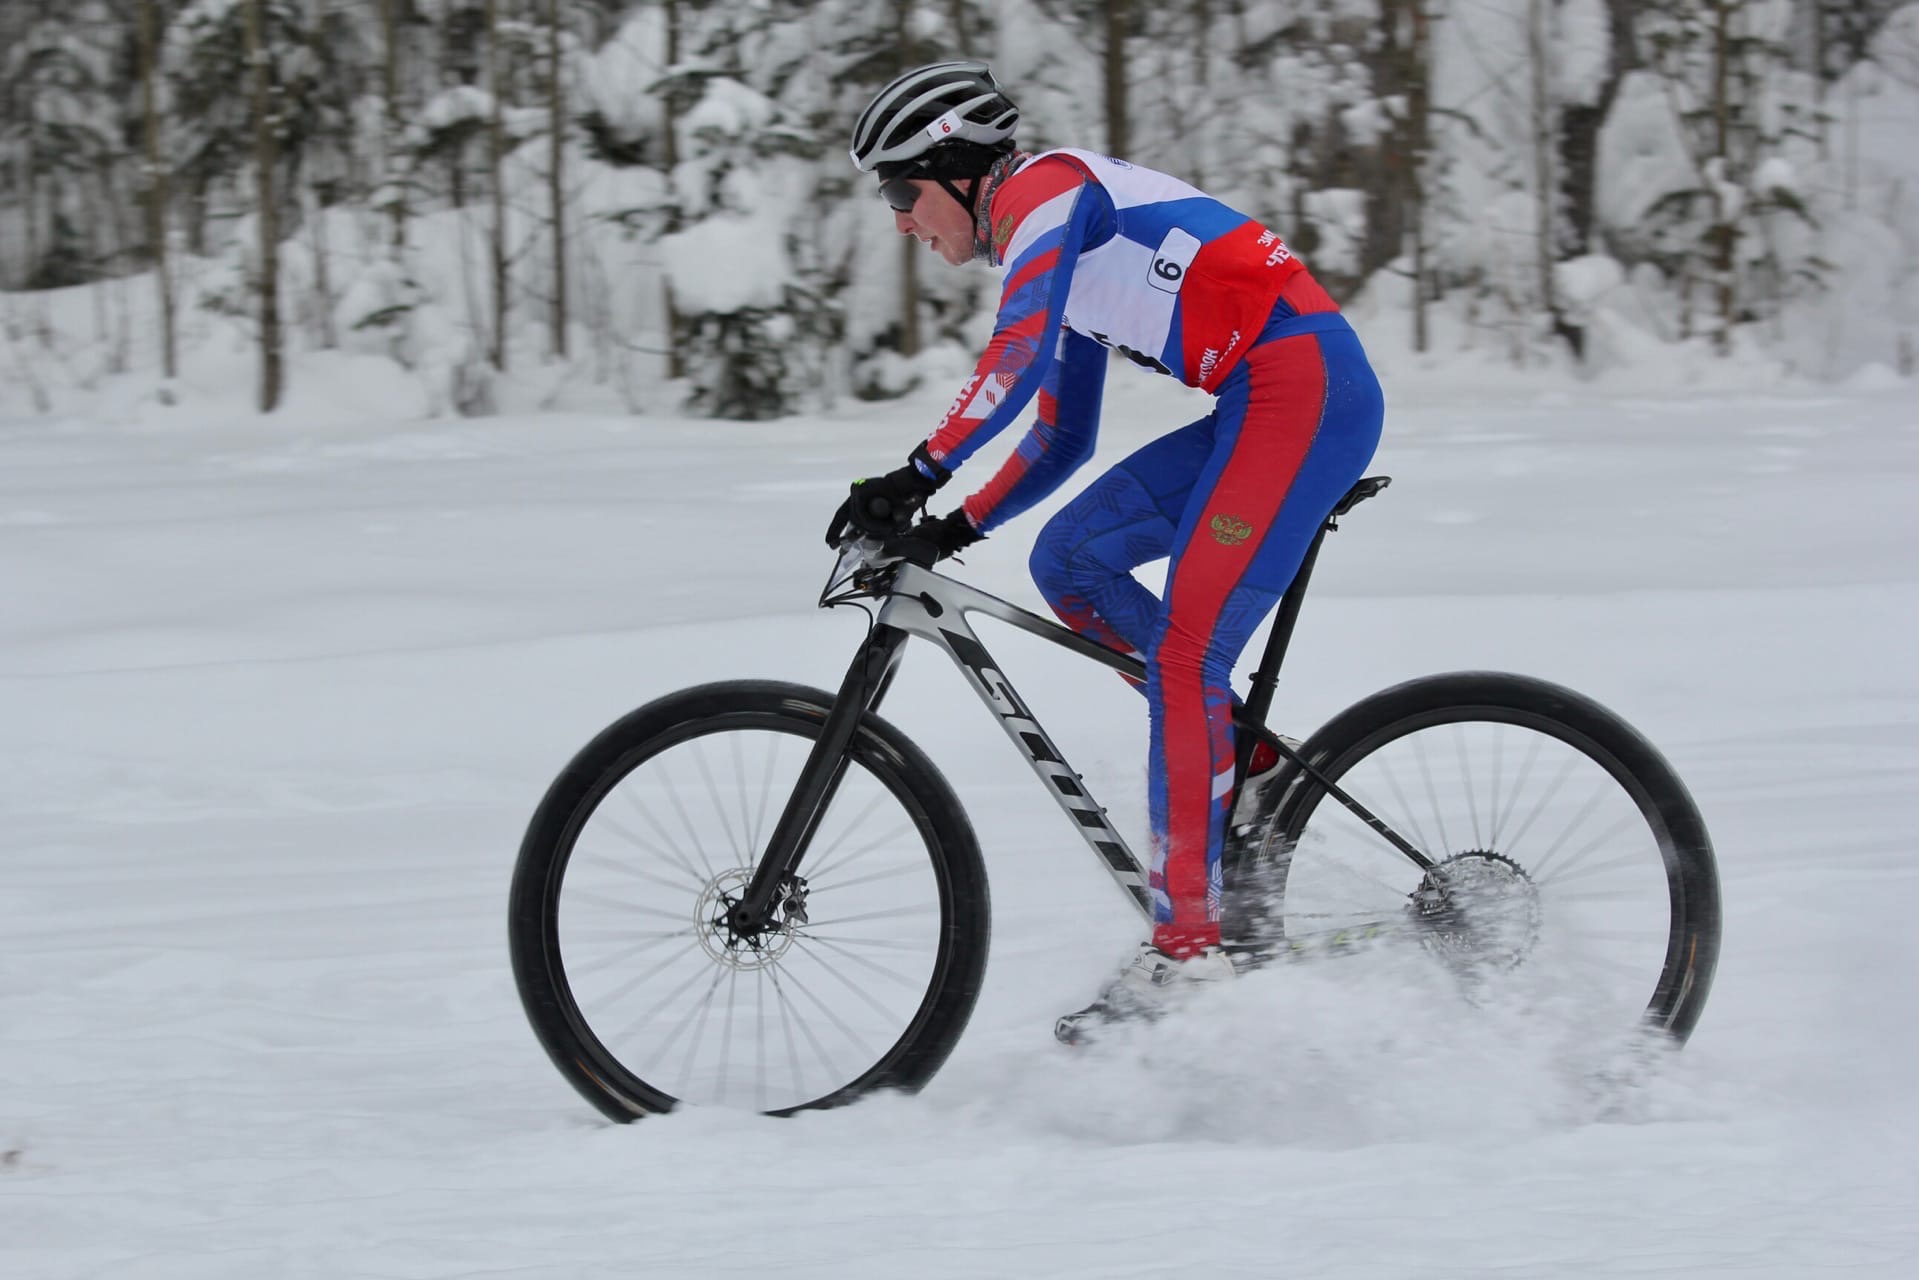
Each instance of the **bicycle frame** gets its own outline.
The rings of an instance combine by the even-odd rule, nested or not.
[[[880,602],[875,623],[852,663],[752,878],[729,918],[741,933],[756,933],[770,926],[775,905],[783,901],[814,830],[838,784],[861,717],[878,709],[909,638],[918,637],[934,643],[966,673],[970,684],[1129,900],[1150,921],[1153,911],[1145,867],[1025,703],[970,625],[970,615],[991,617],[1142,682],[1147,677],[1144,661],[1086,638],[1057,623],[913,563],[902,560],[885,566],[863,566],[886,576],[878,585],[828,599],[834,587],[822,595],[822,606],[872,598]],[[1360,481],[1323,522],[1280,603],[1263,657],[1245,702],[1234,709],[1239,729],[1234,792],[1244,779],[1255,742],[1265,740],[1425,870],[1433,863],[1311,766],[1264,725],[1278,676],[1323,537],[1352,506],[1384,489],[1389,479],[1379,476]]]

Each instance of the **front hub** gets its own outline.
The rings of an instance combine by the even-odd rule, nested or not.
[[[806,884],[798,876],[789,876],[781,886],[773,908],[773,920],[761,929],[744,923],[739,907],[754,871],[749,867],[722,872],[705,887],[694,909],[695,934],[709,957],[719,963],[738,970],[761,970],[775,965],[793,944],[797,928],[805,923]]]

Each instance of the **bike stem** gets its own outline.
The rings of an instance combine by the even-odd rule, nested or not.
[[[796,870],[844,774],[861,717],[878,706],[891,683],[908,633],[883,624],[875,624],[864,646],[856,653],[786,804],[741,899],[728,916],[733,929],[743,934],[757,934],[770,926],[773,906],[787,878]]]

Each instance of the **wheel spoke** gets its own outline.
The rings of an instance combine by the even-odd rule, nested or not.
[[[1440,840],[1440,847],[1447,855],[1452,852],[1450,840],[1447,836],[1442,811],[1426,756],[1423,735],[1414,734],[1412,739],[1415,755],[1433,813]]]
[[[782,997],[784,1011],[791,1014],[790,1028],[796,1028],[812,1049],[819,1064],[827,1073],[830,1081],[835,1070],[832,1057],[821,1043],[809,1022],[801,1016],[798,1004],[787,992],[789,985],[794,991],[806,994],[802,985],[798,983],[790,972],[784,975],[786,981],[781,982],[781,974],[778,968],[767,970],[776,989]],[[796,1055],[795,1068],[798,1073],[798,1060]]]
[[[673,781],[663,762],[658,766],[664,783],[666,796],[685,827],[708,880],[713,879],[717,875],[713,863],[706,853],[697,831],[680,799],[680,789]]]
[[[661,855],[653,853],[686,874],[685,880],[673,880],[644,869],[600,855],[583,860],[617,874],[643,880],[677,892],[684,892],[690,888],[696,893],[704,889],[705,882],[683,865]],[[642,849],[650,854],[655,851]]]
[[[723,1023],[720,1056],[719,1091],[716,1101],[721,1105],[725,1104],[728,1081],[726,1067],[731,1060],[731,1046],[736,1004],[739,970],[732,970],[728,977],[727,1005]]]
[[[688,1028],[702,1019],[703,1011],[710,1007],[712,996],[729,970],[716,965],[711,967],[710,980],[704,992],[696,998],[672,1028],[664,1040],[659,1043],[645,1064],[648,1071],[664,1059]],[[689,1078],[690,1061],[683,1067],[678,1078],[683,1082]],[[689,1041],[689,1046],[697,1045],[697,1039]],[[703,975],[695,974],[695,980]]]
[[[635,791],[621,788],[627,803],[653,830],[665,850],[672,850],[675,843],[649,808],[641,803],[639,795]],[[711,879],[711,873],[704,875],[680,854],[662,852],[661,856],[683,870],[695,884],[703,884]],[[619,835],[623,830],[609,817],[604,821]],[[595,813],[595,822],[601,821],[601,815]]]
[[[1568,754],[1548,786],[1547,793],[1533,808],[1519,827],[1506,842],[1507,847],[1516,848],[1521,846],[1525,836],[1540,816],[1547,812],[1570,776],[1578,761],[1581,757],[1575,754]]]
[[[1558,837],[1545,852],[1536,859],[1530,860],[1530,864],[1536,873],[1544,870],[1553,863],[1568,840],[1588,819],[1610,792],[1607,783],[1611,779],[1606,779],[1595,784],[1593,792],[1567,822]],[[1614,832],[1638,819],[1637,812],[1629,812],[1621,822],[1615,825]],[[1604,841],[1610,833],[1601,833],[1600,842]],[[1519,848],[1515,841],[1514,849]]]
[[[1495,848],[1507,846],[1499,833],[1511,819],[1529,778],[1547,739],[1543,734],[1529,734],[1527,750],[1521,764],[1518,775],[1513,782],[1507,807],[1494,823],[1492,835]]]
[[[865,1042],[865,1038],[851,1027],[840,1015],[793,972],[789,969],[784,974],[786,983],[808,999],[825,1019],[839,1032],[846,1042],[858,1049],[861,1053],[877,1062],[879,1054]],[[821,1048],[823,1063],[832,1071],[834,1065]],[[804,1033],[807,1029],[807,1024],[803,1022],[799,1025]]]
[[[762,1112],[769,1109],[766,1091],[767,1074],[766,1063],[767,1037],[765,1031],[765,989],[768,984],[768,975],[763,971],[755,971],[755,1109]]]
[[[1628,812],[1594,838],[1565,858],[1563,865],[1550,878],[1543,875],[1557,852],[1557,848],[1546,855],[1532,868],[1537,879],[1543,884],[1549,879],[1556,880],[1565,876],[1580,874],[1577,870],[1594,851],[1612,844],[1627,831],[1643,822],[1643,818],[1635,812]],[[1608,867],[1646,861],[1643,853],[1598,864]]]
[[[689,743],[698,769],[705,784],[735,863],[745,860],[746,852],[734,832],[718,786],[701,745],[701,740],[696,738]]]
[[[883,1020],[892,1021],[894,1013],[864,989],[846,977],[835,964],[831,963],[823,949],[811,947],[802,939],[798,944],[801,950],[807,954],[819,968],[844,986],[863,1003],[880,1015]]]
[[[810,922],[809,929],[815,930],[844,924],[877,919],[912,917],[938,914],[940,907],[936,903],[916,906],[887,908]]]
[[[757,862],[759,856],[763,849],[762,840],[772,792],[772,785],[782,739],[780,735],[770,735],[768,744],[758,806],[754,816],[749,852],[753,861]]]
[[[696,931],[691,927],[675,932],[626,936],[635,936],[644,939],[630,946],[610,953],[586,964],[568,964],[568,971],[576,977],[586,974],[598,972],[615,964],[623,964],[669,941],[680,938],[692,938]],[[574,941],[582,940],[580,933],[569,933],[568,938]]]
[[[932,949],[924,944],[908,943],[893,939],[836,935],[830,939],[816,930],[810,928],[802,937],[815,940],[836,942],[844,946],[859,946],[886,950],[927,952]]]
[[[1465,730],[1463,724],[1456,722],[1451,726],[1455,749],[1459,760],[1461,789],[1467,805],[1470,823],[1473,834],[1473,847],[1482,849],[1487,846],[1482,839],[1474,788],[1472,784],[1472,770],[1467,756],[1465,742]]]
[[[617,1035],[615,1039],[622,1042],[629,1040],[663,1010],[670,1006],[675,999],[698,982],[705,974],[703,970],[696,969],[687,979],[672,990],[638,1019]],[[649,973],[631,979],[599,1003],[604,1004],[614,1003],[664,971],[674,962],[670,960]]]
[[[918,988],[918,982],[855,951],[841,941],[812,934],[802,935],[803,940],[829,948],[841,954],[847,959],[866,968],[875,974],[909,989]]]
[[[1387,758],[1383,754],[1364,763],[1373,764],[1383,776],[1398,806],[1398,814],[1403,815],[1402,821],[1387,824],[1397,830],[1411,830],[1420,848],[1430,851],[1436,847],[1425,835],[1415,816],[1415,806],[1407,799]]]
[[[697,1014],[692,1035],[688,1039],[687,1055],[680,1072],[680,1080],[684,1082],[693,1079],[693,1068],[696,1061],[699,1047],[703,1039],[718,988],[728,976],[736,974],[737,970],[716,966],[713,978],[694,1010]]]
[[[563,902],[569,906],[576,903],[586,903],[624,912],[679,921],[686,919],[686,912],[673,912],[649,905],[611,898],[591,891],[568,888],[563,895]]]
[[[1490,783],[1488,810],[1489,829],[1486,847],[1497,849],[1499,845],[1500,790],[1503,772],[1504,748],[1506,740],[1505,726],[1489,726],[1493,749],[1493,759]]]
[[[816,890],[824,886],[836,892],[852,887],[909,876],[926,875],[926,868],[912,862],[884,871],[872,872],[846,880],[834,879],[824,884],[816,877],[808,877],[809,882]]]
[[[843,858],[836,865],[831,856],[840,849],[849,835],[868,819],[883,801],[891,797],[882,789],[867,804],[860,814],[851,819],[838,837],[821,847],[816,833],[815,843],[818,853],[809,848],[808,855],[809,864],[817,858],[816,869],[808,871],[808,878],[813,879],[837,866],[849,862],[897,837],[893,831],[883,835]],[[910,826],[904,829],[910,831]]]

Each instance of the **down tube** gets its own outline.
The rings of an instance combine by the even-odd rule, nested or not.
[[[882,610],[880,622],[936,642],[967,673],[980,697],[993,711],[1005,731],[1082,836],[1138,910],[1150,920],[1152,908],[1141,865],[1107,819],[1107,815],[1020,698],[958,610],[942,608],[936,617],[918,597],[895,593]]]

